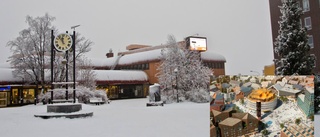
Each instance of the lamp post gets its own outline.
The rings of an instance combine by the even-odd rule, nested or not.
[[[259,74],[257,75],[260,76],[260,73],[257,71],[250,70],[250,72],[255,73]]]
[[[174,72],[176,76],[176,84],[177,94],[176,92],[177,96],[177,103],[179,103],[178,92],[178,69],[176,68],[175,67]]]

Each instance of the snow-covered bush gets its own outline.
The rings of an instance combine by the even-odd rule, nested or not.
[[[80,86],[76,88],[76,97],[80,103],[88,103],[90,98],[96,97],[97,98],[102,98],[103,101],[107,101],[108,99],[106,92],[102,90],[91,90],[88,88],[81,86]],[[66,95],[66,93],[65,89],[55,89],[54,93],[53,94],[53,99],[65,99]],[[48,102],[48,101],[51,97],[51,92],[47,92],[47,93],[39,95],[39,99],[40,101],[44,100],[44,101]],[[68,96],[71,100],[73,97],[73,92],[68,91]]]
[[[193,102],[201,103],[205,103],[209,102],[210,98],[209,92],[208,91],[204,89],[199,89],[201,90],[191,91],[187,91],[185,95],[185,99]]]

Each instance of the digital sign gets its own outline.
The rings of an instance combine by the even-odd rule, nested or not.
[[[187,43],[187,45],[190,50],[201,51],[206,51],[207,49],[207,39],[204,37],[194,37],[190,36],[192,37],[187,37],[186,41]]]

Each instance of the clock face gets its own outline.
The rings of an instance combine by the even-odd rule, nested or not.
[[[65,51],[69,50],[72,46],[72,38],[69,34],[65,33],[63,33],[58,35],[57,35],[54,40],[54,48],[55,46],[56,50],[61,51]]]

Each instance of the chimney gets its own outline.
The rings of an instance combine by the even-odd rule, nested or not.
[[[114,56],[113,51],[112,53],[112,48],[111,50],[110,48],[109,53],[106,54],[107,58],[110,58]]]

